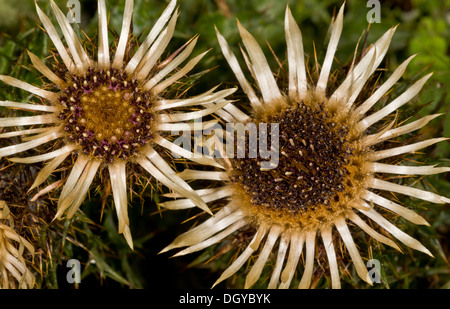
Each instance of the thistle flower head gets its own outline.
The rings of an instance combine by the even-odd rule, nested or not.
[[[24,255],[27,251],[32,254],[34,254],[34,248],[28,241],[17,233],[14,229],[14,221],[9,211],[8,207],[4,201],[0,201],[0,288],[4,289],[15,288],[33,288],[35,283],[35,277],[27,265]]]
[[[9,85],[23,89],[41,98],[41,103],[1,101],[0,106],[16,109],[45,113],[40,115],[0,118],[0,128],[35,126],[31,128],[2,133],[0,137],[23,136],[23,143],[6,147],[0,149],[0,157],[11,156],[50,142],[54,143],[55,150],[31,157],[10,159],[20,163],[33,163],[50,160],[37,176],[32,189],[42,184],[69,155],[76,159],[59,197],[56,217],[61,218],[65,212],[70,218],[81,205],[96,174],[103,169],[108,169],[118,219],[119,233],[123,233],[128,243],[132,247],[127,210],[126,165],[130,162],[139,164],[157,180],[169,188],[191,199],[195,205],[207,211],[208,207],[186,182],[180,179],[158,151],[158,147],[166,148],[183,157],[187,156],[185,151],[164,137],[165,133],[182,129],[182,122],[197,118],[199,113],[213,113],[228,103],[224,98],[235,89],[214,92],[217,87],[195,97],[184,99],[166,97],[177,81],[193,69],[206,53],[202,53],[187,62],[182,68],[175,70],[190,56],[198,38],[193,38],[165,60],[160,60],[173,35],[178,15],[175,0],[171,1],[145,39],[136,49],[132,48],[133,37],[130,33],[133,13],[133,0],[126,0],[122,26],[115,50],[110,49],[105,0],[98,0],[98,47],[96,56],[92,57],[77,36],[67,18],[52,0],[51,6],[65,40],[65,44],[49,18],[36,4],[37,13],[65,68],[54,72],[37,56],[29,52],[33,65],[51,84],[44,87],[37,87],[9,76],[0,76],[0,80]],[[195,112],[180,112],[195,105],[199,105]],[[206,158],[200,162],[216,164]]]
[[[395,31],[395,27],[390,29],[367,49],[359,62],[354,61],[345,79],[336,89],[329,89],[330,72],[342,30],[344,5],[331,25],[331,35],[317,81],[308,77],[301,33],[289,9],[286,9],[285,22],[288,68],[288,87],[279,87],[260,46],[252,35],[238,22],[238,27],[244,47],[240,50],[257,87],[257,91],[247,79],[236,57],[222,35],[216,31],[223,54],[248,98],[252,109],[251,114],[247,115],[236,109],[228,111],[234,122],[255,123],[275,123],[279,125],[277,133],[279,160],[272,168],[262,168],[260,158],[242,157],[225,157],[225,172],[185,170],[181,175],[184,179],[204,179],[225,181],[225,186],[199,191],[205,200],[211,202],[227,197],[230,201],[212,217],[174,240],[164,251],[180,247],[187,247],[175,255],[191,253],[207,247],[249,226],[256,231],[248,246],[221,275],[216,284],[236,273],[255,254],[245,281],[245,288],[251,287],[259,278],[272,253],[276,261],[268,284],[269,288],[289,288],[304,250],[306,259],[298,288],[308,288],[311,284],[316,251],[320,237],[328,259],[332,288],[341,287],[336,250],[336,239],[340,237],[348,252],[358,275],[368,283],[372,283],[348,226],[350,222],[360,228],[375,240],[401,250],[388,234],[407,246],[431,255],[428,249],[387,220],[378,209],[387,209],[416,224],[428,224],[423,218],[411,210],[382,196],[379,191],[393,192],[436,203],[449,203],[450,199],[428,191],[383,180],[381,174],[414,175],[428,175],[450,171],[446,167],[392,165],[382,161],[387,158],[413,152],[446,139],[435,138],[394,148],[378,147],[382,142],[419,129],[439,115],[430,115],[408,124],[396,125],[395,121],[380,129],[378,124],[417,95],[431,74],[424,76],[399,96],[375,112],[368,113],[397,82],[413,57],[409,58],[396,69],[387,80],[366,98],[361,99],[362,90],[383,60]],[[177,200],[164,203],[173,208],[182,207],[183,201]]]

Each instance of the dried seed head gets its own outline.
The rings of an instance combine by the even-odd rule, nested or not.
[[[279,149],[280,153],[278,166],[274,169],[262,172],[258,166],[259,160],[247,157],[232,160],[233,167],[230,178],[235,185],[239,194],[255,212],[268,213],[272,217],[284,218],[282,223],[306,226],[325,220],[323,218],[332,217],[347,207],[346,203],[354,197],[354,182],[350,180],[354,175],[356,170],[353,166],[359,160],[359,156],[353,145],[348,138],[347,124],[341,122],[336,124],[336,120],[318,104],[314,108],[302,102],[284,109],[273,115],[265,115],[270,122],[279,123]],[[360,182],[365,179],[359,171]]]

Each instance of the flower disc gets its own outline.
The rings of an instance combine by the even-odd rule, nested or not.
[[[151,124],[155,117],[152,108],[152,99],[150,93],[143,91],[137,80],[128,78],[126,74],[116,69],[105,71],[90,68],[84,76],[71,76],[68,82],[68,86],[59,97],[62,108],[59,118],[66,121],[65,130],[69,135],[69,140],[79,145],[84,153],[101,158],[109,162],[117,158],[127,159],[135,153],[136,149],[148,143],[153,137]]]
[[[348,120],[335,118],[324,108],[323,104],[307,104],[301,102],[282,109],[274,115],[263,116],[266,122],[279,123],[279,157],[278,164],[275,168],[268,170],[261,169],[259,159],[246,157],[232,160],[233,167],[230,178],[250,211],[263,213],[278,221],[298,227],[311,227],[317,223],[327,222],[343,211],[354,196],[354,190],[364,181],[365,177],[359,166],[359,154],[356,150],[357,146],[350,141]],[[248,143],[246,151],[248,155]]]

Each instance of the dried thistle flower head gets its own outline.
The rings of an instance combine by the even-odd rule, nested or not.
[[[4,289],[15,288],[25,288],[23,289],[33,288],[35,283],[35,278],[31,270],[28,268],[27,263],[24,257],[25,249],[34,255],[34,248],[27,240],[18,234],[14,229],[14,221],[10,214],[9,209],[5,202],[0,200],[0,288]]]
[[[410,123],[399,125],[395,121],[380,129],[379,123],[417,95],[431,74],[424,76],[396,98],[375,112],[368,114],[371,109],[400,79],[412,57],[400,65],[380,87],[366,92],[371,95],[361,100],[360,94],[386,54],[396,28],[389,30],[367,49],[360,61],[353,63],[344,81],[335,89],[328,89],[332,64],[342,30],[344,5],[331,25],[331,36],[317,82],[309,79],[306,67],[301,32],[288,7],[284,18],[288,60],[288,87],[279,87],[260,46],[252,35],[238,22],[238,27],[243,43],[242,54],[261,95],[257,93],[245,76],[236,57],[222,35],[217,31],[218,39],[224,55],[249,100],[253,113],[247,115],[238,110],[228,110],[236,123],[278,123],[278,145],[279,161],[271,168],[262,168],[259,158],[250,158],[248,143],[245,157],[225,157],[225,171],[186,170],[180,175],[186,179],[199,179],[225,181],[225,186],[198,191],[206,201],[213,202],[225,197],[229,199],[228,203],[206,221],[176,238],[163,252],[174,248],[187,247],[175,255],[183,255],[201,250],[237,233],[250,230],[255,231],[249,244],[223,273],[215,284],[229,278],[249,261],[251,267],[246,277],[245,288],[253,286],[260,277],[271,255],[275,261],[268,284],[269,288],[289,288],[305,247],[304,266],[298,288],[308,288],[311,284],[317,247],[320,237],[328,259],[332,288],[341,288],[337,254],[339,240],[345,246],[359,276],[368,283],[372,282],[348,225],[353,224],[378,241],[402,251],[389,234],[405,245],[430,255],[430,251],[419,242],[399,229],[384,217],[383,211],[388,210],[417,225],[427,225],[426,220],[411,210],[383,196],[382,191],[396,193],[439,204],[449,203],[450,199],[428,191],[384,180],[382,174],[413,175],[429,175],[450,171],[448,167],[399,165],[385,163],[384,159],[413,152],[447,139],[435,138],[399,147],[386,148],[382,142],[419,129],[439,115],[430,115]],[[165,206],[182,209],[185,200],[166,201]],[[376,132],[369,132],[374,128],[378,128]]]
[[[65,40],[65,45],[51,21],[36,4],[37,12],[66,69],[54,72],[37,56],[29,52],[33,66],[52,83],[38,87],[8,76],[0,75],[0,80],[9,85],[23,89],[41,98],[40,102],[22,102],[1,101],[0,106],[15,109],[45,113],[41,115],[0,118],[0,128],[34,126],[27,129],[21,129],[0,134],[0,138],[22,136],[23,143],[6,147],[0,149],[0,157],[11,156],[52,142],[57,149],[35,156],[22,158],[16,157],[10,161],[22,163],[49,161],[37,176],[31,189],[38,187],[70,156],[76,159],[59,197],[56,218],[60,218],[66,213],[69,218],[75,213],[83,201],[95,176],[103,169],[108,169],[117,214],[119,233],[123,233],[129,245],[133,247],[127,211],[126,163],[137,163],[162,184],[188,198],[199,207],[209,212],[207,205],[173,169],[158,152],[158,147],[165,148],[184,157],[188,156],[185,151],[164,137],[167,132],[183,129],[184,122],[199,117],[198,113],[212,114],[227,104],[225,97],[232,93],[234,89],[215,92],[216,87],[198,96],[185,99],[165,97],[177,81],[193,69],[206,53],[202,53],[189,61],[179,70],[174,70],[189,57],[197,41],[196,36],[164,61],[160,59],[173,35],[178,15],[175,0],[171,1],[145,39],[135,51],[132,47],[133,37],[130,33],[133,11],[133,0],[126,0],[121,32],[114,53],[110,48],[105,0],[98,0],[98,50],[96,59],[91,58],[66,17],[52,0],[51,5]],[[172,112],[177,109],[183,111],[199,104],[195,112]],[[209,164],[216,164],[211,160],[202,157],[199,162]]]

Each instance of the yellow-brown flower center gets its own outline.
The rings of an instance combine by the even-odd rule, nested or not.
[[[81,97],[81,107],[84,112],[84,120],[86,129],[95,132],[98,139],[105,138],[103,139],[117,140],[123,137],[124,131],[132,129],[133,125],[129,120],[136,109],[130,103],[131,92],[125,92],[121,90],[114,91],[110,91],[106,85],[103,85],[91,93],[89,93]]]
[[[289,224],[294,226],[309,227],[331,220],[344,209],[348,209],[349,202],[355,198],[356,189],[365,177],[359,166],[360,161],[354,147],[354,143],[348,141],[348,129],[347,124],[337,121],[332,117],[319,105],[315,109],[300,103],[284,109],[274,115],[266,117],[269,122],[279,123],[279,162],[276,168],[269,170],[261,170],[258,158],[237,158],[232,160],[233,168],[230,174],[230,179],[235,185],[237,196],[248,210],[258,215],[268,216],[276,222]]]
[[[126,159],[133,155],[139,148],[150,142],[153,137],[152,129],[155,116],[152,108],[153,104],[151,94],[142,90],[139,82],[134,79],[128,78],[126,74],[118,70],[112,69],[107,71],[90,69],[82,76],[72,76],[67,80],[68,87],[61,93],[59,100],[62,108],[59,118],[64,122],[69,141],[76,143],[80,146],[83,153],[100,158],[112,163],[116,158]]]

